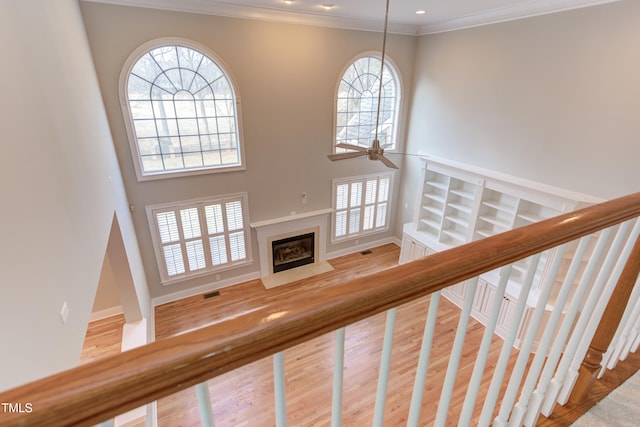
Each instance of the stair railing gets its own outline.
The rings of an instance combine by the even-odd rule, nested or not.
[[[329,288],[318,288],[291,299],[270,304],[207,327],[159,341],[21,386],[0,394],[1,402],[29,402],[31,410],[27,413],[15,411],[0,413],[0,426],[32,426],[92,425],[110,420],[117,415],[190,387],[200,385],[204,425],[212,425],[210,400],[206,384],[212,378],[268,356],[273,356],[276,388],[276,426],[287,424],[282,351],[332,331],[338,331],[332,426],[341,425],[340,411],[342,383],[340,345],[344,343],[343,327],[380,313],[388,312],[373,424],[383,425],[390,352],[393,340],[396,307],[431,294],[407,425],[419,425],[421,404],[441,289],[469,280],[475,284],[480,275],[497,269],[501,271],[494,307],[489,316],[467,392],[460,414],[450,413],[451,394],[474,298],[475,286],[466,295],[435,418],[435,425],[443,425],[457,414],[459,425],[534,425],[540,413],[548,414],[556,403],[566,401],[576,381],[578,368],[585,355],[603,312],[627,261],[638,262],[629,256],[640,232],[640,192],[467,244],[361,278],[353,279]],[[507,368],[519,322],[514,323],[507,334],[486,395],[479,397],[480,378],[486,370],[487,352],[514,262],[530,257],[533,264],[539,262],[541,253],[556,247],[555,256],[549,259],[545,267],[564,282],[558,286],[551,280],[542,289],[511,375],[507,379]],[[515,319],[521,318],[534,274],[529,274],[514,310]],[[542,320],[549,297],[553,292],[555,305],[545,325]],[[560,274],[563,255],[573,253],[568,271]],[[534,340],[538,340],[533,354]]]

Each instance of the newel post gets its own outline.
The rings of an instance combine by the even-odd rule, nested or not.
[[[636,241],[609,301],[584,359],[579,370],[579,375],[570,398],[571,403],[580,403],[586,398],[600,369],[603,355],[607,350],[615,334],[625,310],[636,281],[640,272],[640,236]]]

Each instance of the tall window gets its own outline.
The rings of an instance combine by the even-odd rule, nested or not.
[[[170,206],[166,205],[151,206],[147,208],[157,258],[163,283],[180,280],[187,277],[224,269],[251,262],[249,237],[250,233],[246,211],[246,195],[240,194],[216,199],[193,201]]]
[[[379,174],[334,180],[334,205],[333,240],[341,240],[364,235],[389,229],[389,219],[392,173]]]
[[[136,56],[128,72],[123,88],[130,120],[130,137],[139,179],[147,179],[168,174],[189,173],[216,170],[240,169],[243,165],[238,119],[237,102],[233,87],[227,75],[218,63],[201,51],[188,46],[172,44],[153,47]]]
[[[361,146],[366,148],[370,147],[375,136],[380,80],[381,58],[377,56],[366,56],[355,60],[344,72],[338,86],[336,105],[336,117],[335,144],[344,143]],[[397,72],[386,59],[382,77],[382,95],[380,101],[380,113],[378,131],[378,138],[381,145],[390,144],[386,149],[391,150],[395,149],[400,95],[400,86]],[[336,153],[347,151],[340,148],[335,148]]]

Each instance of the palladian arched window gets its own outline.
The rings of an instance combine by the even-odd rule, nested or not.
[[[378,96],[380,89],[380,80],[381,59],[379,55],[358,56],[345,70],[341,77],[338,87],[336,99],[336,121],[334,148],[334,152],[341,152],[348,151],[341,148],[335,147],[335,144],[344,143],[361,146],[366,148],[370,147],[375,135],[378,106]],[[382,94],[380,98],[380,113],[378,121],[378,138],[381,145],[388,144],[386,150],[395,150],[397,143],[398,114],[400,98],[400,85],[397,71],[389,61],[385,60],[385,65],[382,74]]]
[[[221,64],[206,53],[204,48],[192,46],[189,42],[167,39],[151,43],[133,54],[121,83],[121,88],[126,100],[123,104],[129,120],[128,126],[130,141],[138,178],[143,179],[217,171],[243,169],[243,158],[239,119],[239,104],[231,80]]]

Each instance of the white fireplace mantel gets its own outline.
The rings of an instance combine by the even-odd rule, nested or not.
[[[272,241],[301,234],[305,231],[313,230],[316,234],[315,239],[315,262],[317,263],[326,261],[326,244],[327,226],[329,214],[333,212],[332,208],[313,211],[251,223],[251,227],[256,230],[258,244],[261,276],[265,277],[273,275],[271,245]]]

